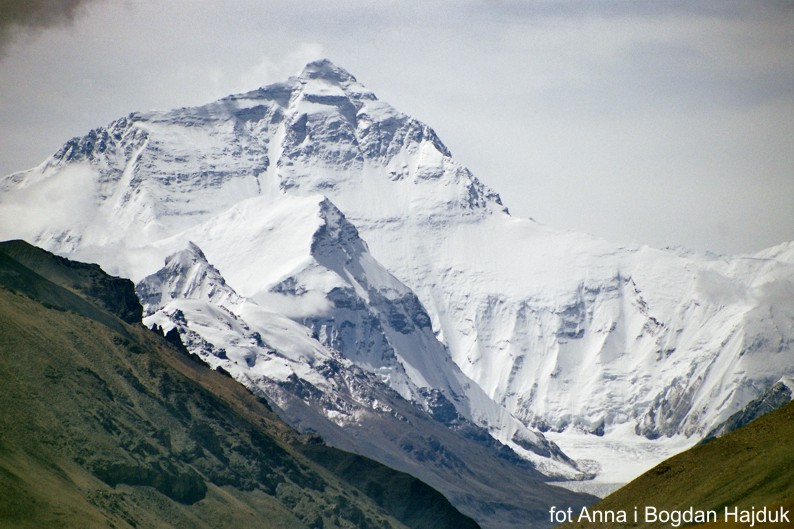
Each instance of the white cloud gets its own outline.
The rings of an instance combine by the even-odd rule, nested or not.
[[[300,43],[296,49],[280,55],[274,54],[262,56],[261,60],[254,66],[247,70],[240,76],[239,87],[240,92],[269,84],[286,80],[290,76],[297,74],[303,66],[310,62],[324,57],[324,48],[320,43]]]

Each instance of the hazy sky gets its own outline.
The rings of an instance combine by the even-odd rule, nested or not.
[[[0,0],[0,175],[37,165],[69,139],[132,111],[195,105],[285,79],[311,60],[325,56],[345,68],[382,99],[432,126],[458,159],[498,193],[512,212],[554,226],[585,231],[619,242],[676,245],[720,252],[750,252],[794,238],[794,1],[702,2],[581,1],[360,1],[150,0]]]

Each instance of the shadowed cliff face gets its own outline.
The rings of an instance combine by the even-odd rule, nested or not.
[[[365,476],[348,476],[334,468],[352,456],[300,436],[279,420],[266,403],[223,374],[214,371],[156,332],[120,320],[109,308],[131,320],[136,310],[130,302],[131,283],[104,275],[96,266],[75,264],[19,242],[0,244],[0,375],[4,382],[0,390],[0,491],[0,527],[156,527],[165,525],[199,527],[476,527],[475,523],[456,512],[442,496],[417,480],[362,458],[361,462],[393,488],[385,495]],[[307,441],[322,449],[321,466],[303,455]],[[418,491],[426,503],[420,512],[412,509],[410,492]]]
[[[134,285],[130,280],[107,275],[98,265],[78,262],[44,253],[39,249],[19,240],[0,243],[0,252],[49,281],[62,286],[112,314],[127,323],[140,323],[142,315],[142,307],[136,295]]]

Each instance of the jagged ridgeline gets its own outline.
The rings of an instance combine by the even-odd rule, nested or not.
[[[99,267],[68,261],[19,241],[0,243],[0,462],[0,528],[50,527],[79,528],[209,527],[330,528],[478,527],[473,521],[457,512],[440,494],[418,480],[374,462],[323,445],[319,439],[298,435],[275,415],[266,402],[157,333],[139,325],[141,310],[131,282],[105,275]]]

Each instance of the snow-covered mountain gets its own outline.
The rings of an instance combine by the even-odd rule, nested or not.
[[[253,387],[261,377],[285,381],[291,374],[317,386],[325,386],[325,375],[310,370],[333,356],[366,370],[404,399],[416,403],[443,422],[469,421],[487,428],[491,422],[507,425],[494,434],[510,433],[504,440],[548,458],[554,452],[559,460],[567,461],[560,451],[497,405],[453,363],[444,345],[437,340],[430,326],[430,319],[415,295],[373,258],[355,228],[327,198],[316,195],[304,197],[285,196],[276,201],[255,197],[241,202],[210,220],[157,243],[158,249],[186,247],[168,258],[164,268],[139,282],[138,290],[150,321],[168,329],[185,317],[188,324],[184,333],[196,351],[206,350],[209,356],[227,360],[221,366]],[[257,367],[261,351],[281,355],[294,351],[287,370],[267,363]],[[290,329],[289,335],[304,335],[303,343],[293,347],[276,341]],[[276,317],[282,323],[258,327]],[[200,314],[210,308],[226,313]],[[228,284],[240,285],[236,292]],[[267,258],[250,258],[262,253]]]
[[[792,242],[749,256],[729,257],[616,245],[585,234],[558,230],[510,215],[498,196],[457,162],[431,128],[383,103],[345,71],[327,61],[317,61],[287,81],[197,107],[132,114],[71,141],[40,166],[0,181],[2,236],[24,238],[47,249],[104,265],[109,271],[138,280],[152,320],[178,327],[191,347],[254,387],[258,376],[281,381],[292,376],[323,388],[319,367],[330,358],[361,371],[426,412],[457,418],[480,428],[548,472],[573,476],[580,470],[534,429],[545,431],[572,455],[609,462],[611,453],[642,444],[636,473],[666,453],[663,448],[690,445],[783,377],[794,375],[794,256]]]
[[[512,451],[489,434],[481,417],[507,414],[452,364],[448,354],[429,329],[429,319],[409,290],[372,259],[354,228],[328,200],[320,196],[285,197],[263,214],[259,197],[242,202],[229,212],[238,222],[224,223],[225,215],[161,243],[166,246],[185,244],[185,248],[170,255],[161,269],[138,283],[138,293],[145,306],[145,324],[169,330],[176,327],[188,348],[272,402],[291,423],[302,430],[318,432],[333,445],[367,455],[419,477],[445,493],[457,505],[489,527],[523,527],[528,520],[544,521],[548,505],[558,500],[579,505],[588,500],[548,486],[536,468],[570,475],[575,466],[558,448],[514,419],[511,440],[517,447]],[[258,262],[240,261],[236,250],[243,248],[246,240],[255,240],[280,249],[279,256],[299,265],[288,278]],[[244,296],[237,293],[194,241],[198,241],[237,279],[248,274],[260,283],[250,280]],[[314,228],[314,233],[297,230],[283,215]],[[309,260],[288,258],[308,249]],[[280,305],[290,317],[273,311]],[[400,351],[424,356],[405,357]],[[516,451],[534,463],[529,465]]]

